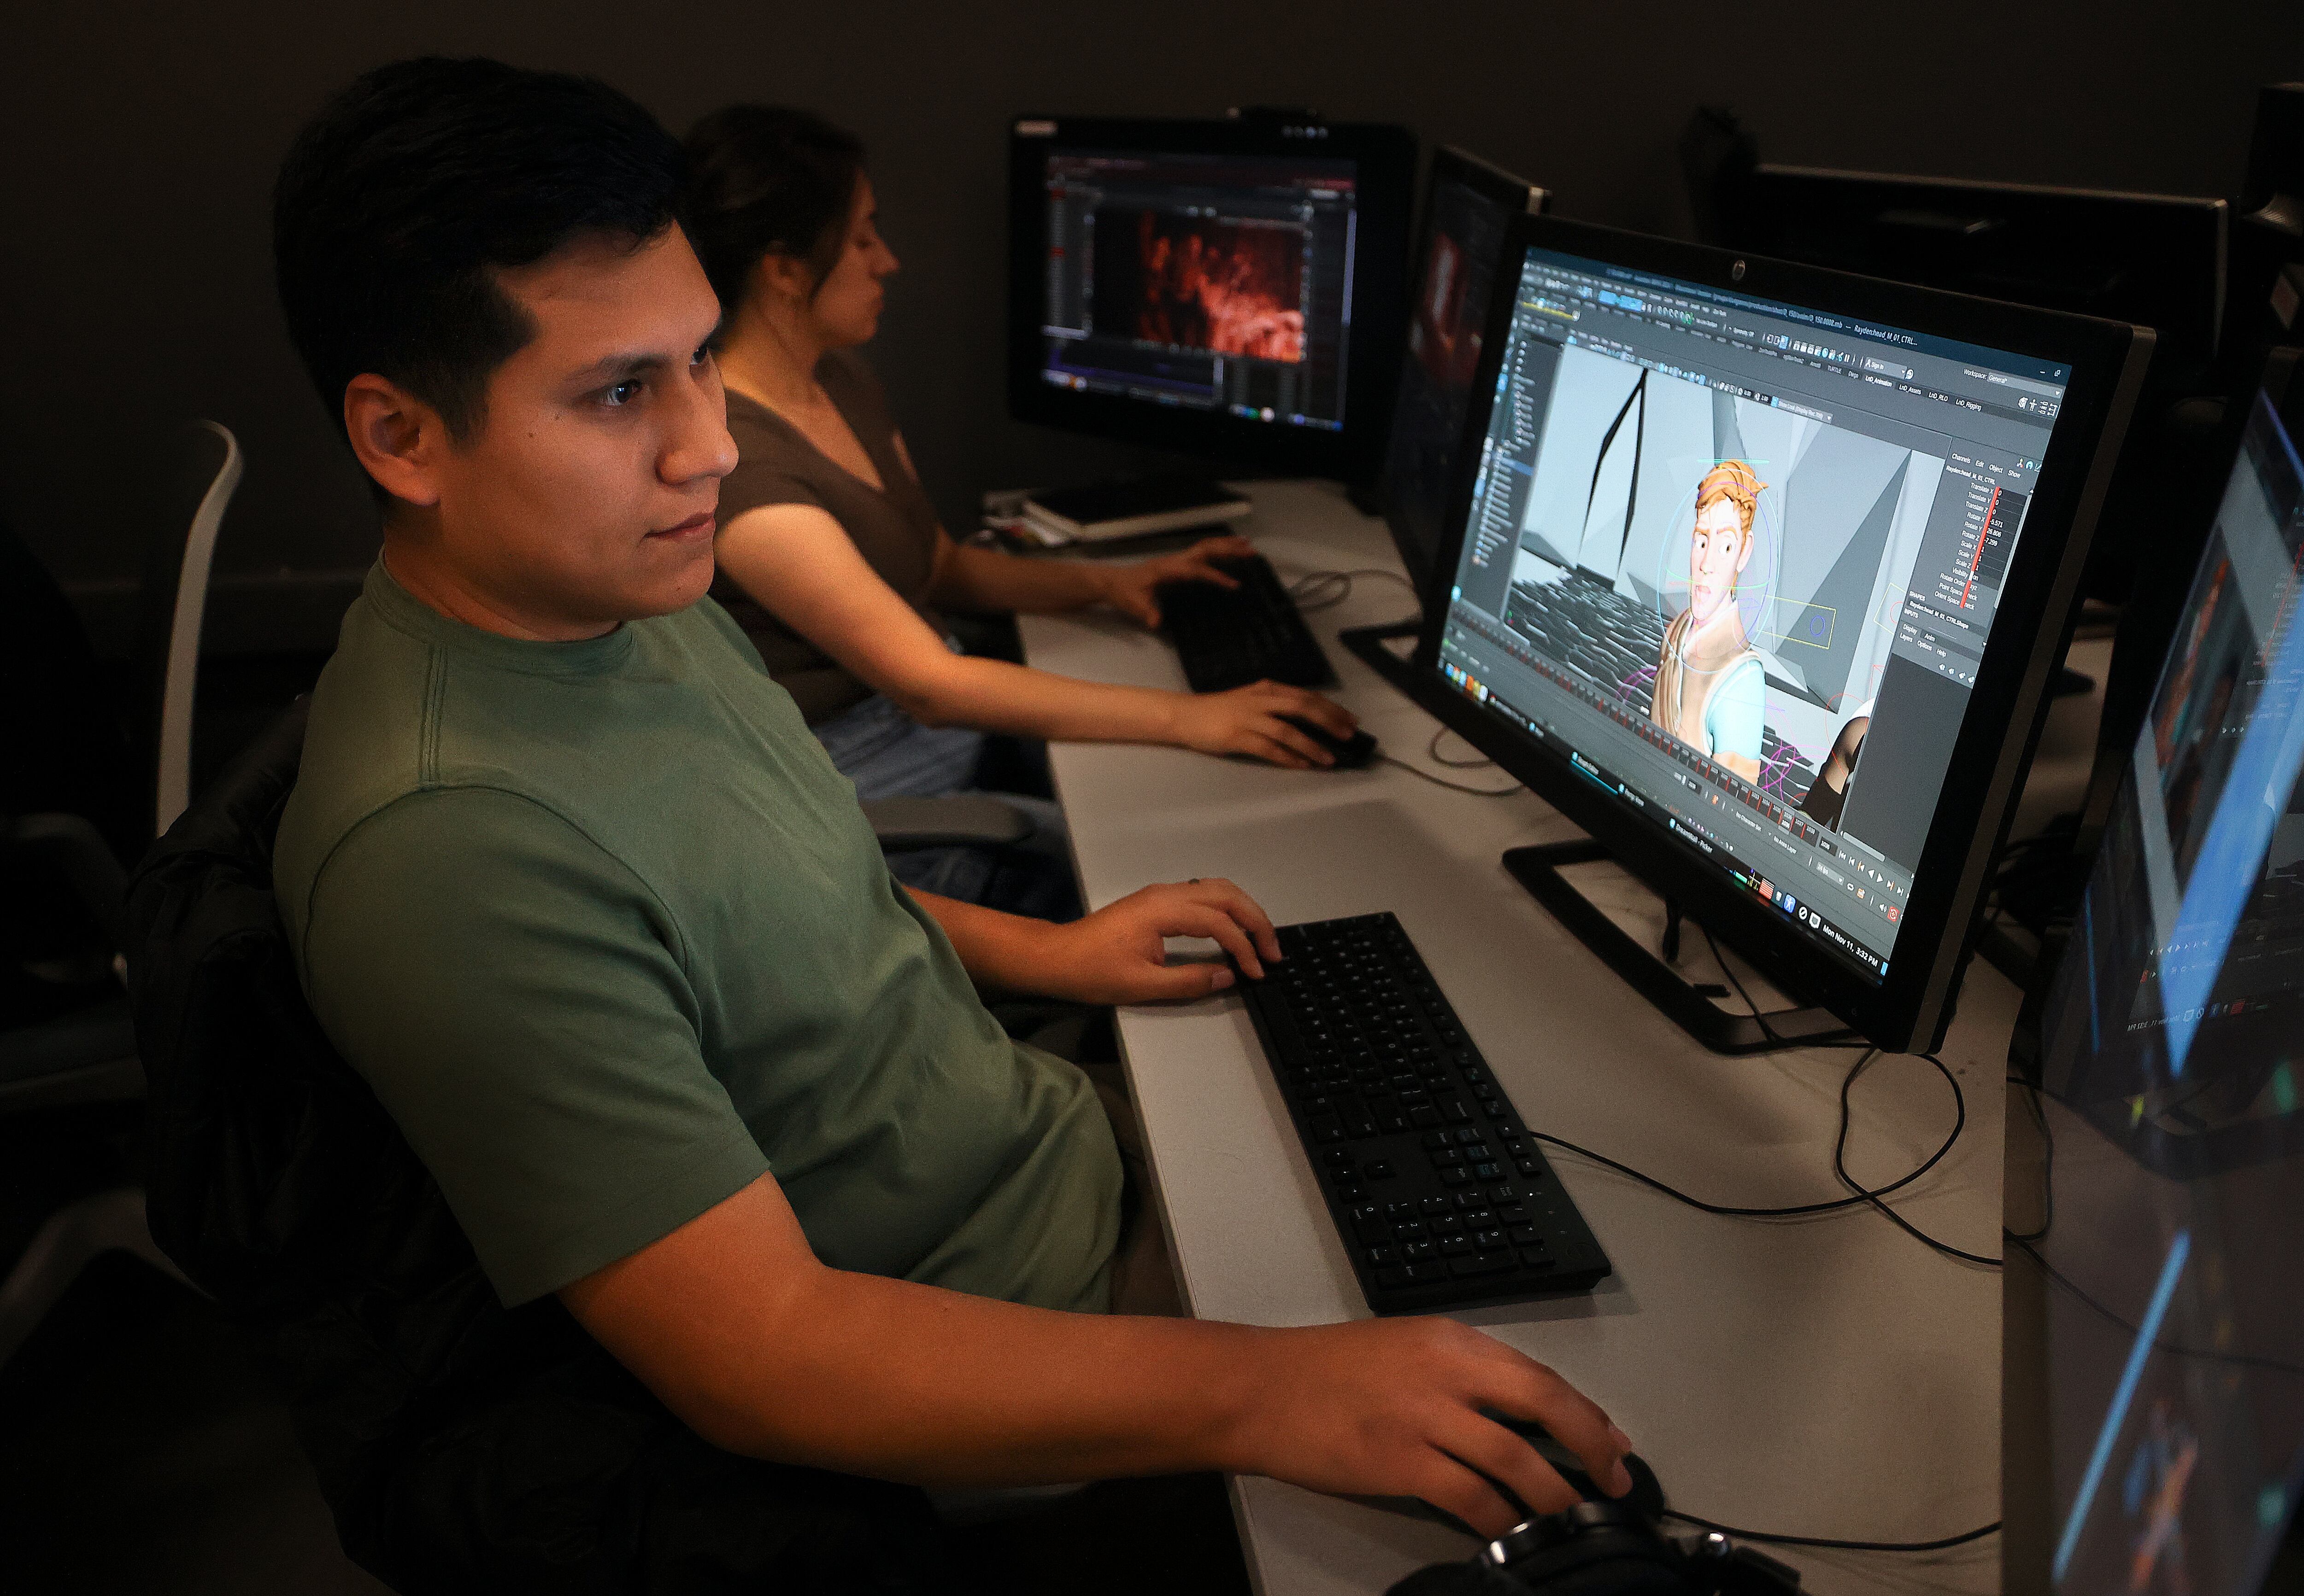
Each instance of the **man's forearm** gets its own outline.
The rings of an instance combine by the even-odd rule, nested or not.
[[[1033,975],[1039,962],[1038,946],[1050,928],[1047,922],[1009,913],[907,887],[914,899],[939,924],[971,979],[980,985],[1016,992],[1037,992]]]
[[[743,1387],[722,1393],[707,1435],[723,1446],[753,1455],[920,1483],[1031,1483],[1247,1465],[1227,1445],[1249,1404],[1249,1329],[1184,1321],[1054,1313],[868,1275],[826,1270],[777,1324],[760,1327],[760,1352]]]

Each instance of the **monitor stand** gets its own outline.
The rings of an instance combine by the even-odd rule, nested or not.
[[[1337,633],[1338,641],[1392,685],[1414,697],[1409,684],[1412,672],[1412,664],[1385,646],[1388,640],[1417,637],[1423,624],[1419,617],[1392,622],[1342,629]]]
[[[1506,869],[1568,929],[1656,1007],[1710,1051],[1723,1054],[1746,1055],[1856,1039],[1840,1019],[1819,1008],[1792,1008],[1758,1017],[1721,1009],[1702,988],[1690,983],[1668,962],[1624,931],[1561,873],[1564,866],[1605,860],[1613,857],[1602,844],[1588,838],[1575,841],[1508,849],[1502,857]],[[1676,905],[1667,899],[1666,955],[1676,954],[1680,915]]]

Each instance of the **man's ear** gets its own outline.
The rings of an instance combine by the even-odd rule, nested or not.
[[[427,509],[436,504],[441,495],[436,469],[448,447],[445,426],[436,411],[389,380],[377,374],[361,374],[348,382],[343,399],[343,420],[352,449],[365,469],[394,498]]]

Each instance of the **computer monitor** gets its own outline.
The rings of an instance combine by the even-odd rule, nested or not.
[[[1018,419],[1177,450],[1266,470],[1350,479],[1374,474],[1402,342],[1402,264],[1415,165],[1414,139],[1399,127],[1274,119],[1134,121],[1023,116],[1011,126],[1009,407]]]
[[[1717,215],[1721,246],[1822,266],[2156,328],[2155,386],[2196,381],[2206,373],[2219,346],[2229,245],[2229,207],[2224,199],[1841,171],[1762,163],[1744,172],[1727,172]]]
[[[1542,213],[1547,192],[1462,150],[1441,146],[1432,155],[1423,205],[1423,220],[1410,260],[1414,286],[1378,494],[1381,509],[1410,581],[1423,593],[1443,533],[1463,424],[1509,222],[1516,215]]]
[[[1444,587],[1436,586],[1415,659],[1418,698],[1589,832],[1603,849],[1717,933],[1817,1012],[1754,1026],[1715,1009],[1563,884],[1556,855],[1515,852],[1506,865],[1638,987],[1712,1047],[1746,1051],[1842,1023],[1891,1050],[1938,1038],[1950,1018],[1962,950],[2040,724],[2046,683],[2070,631],[2080,562],[2122,427],[2149,357],[2149,332],[1539,217],[1520,218],[1507,244],[1512,293],[1499,295],[1470,411]]]
[[[2005,1590],[2025,1592],[2124,1590],[2243,1596],[2274,1588],[2267,1576],[2304,1496],[2304,472],[2292,431],[2259,396],[2189,595],[2080,909],[2080,924],[2049,990],[2039,1040],[2038,1115],[2012,1104],[2005,1324]]]

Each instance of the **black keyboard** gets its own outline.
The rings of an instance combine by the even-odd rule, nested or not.
[[[1379,1314],[1436,1310],[1587,1289],[1611,1272],[1610,1263],[1394,916],[1385,913],[1279,928],[1284,958],[1241,991],[1370,1308]]]
[[[1163,584],[1157,591],[1163,626],[1177,650],[1191,690],[1199,693],[1222,692],[1265,680],[1306,688],[1331,687],[1337,680],[1330,663],[1270,563],[1259,555],[1223,557],[1212,562],[1241,583],[1235,590],[1196,581]]]

